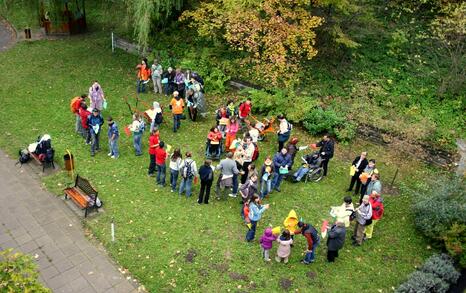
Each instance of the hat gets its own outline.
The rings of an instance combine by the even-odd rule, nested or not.
[[[272,164],[272,160],[269,158],[267,158],[264,163],[266,165],[271,165]]]
[[[162,112],[162,110],[160,106],[159,102],[155,102],[157,101],[153,102],[154,113],[155,112],[157,114]]]
[[[295,145],[296,144],[298,143],[298,138],[294,137],[293,137],[290,142],[290,143]]]

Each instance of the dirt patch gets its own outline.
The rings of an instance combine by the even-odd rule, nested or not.
[[[208,270],[204,269],[200,269],[199,268],[198,273],[201,277],[208,277],[209,275],[209,274]]]
[[[245,275],[238,273],[234,272],[230,272],[229,275],[231,279],[236,280],[248,281],[248,277]]]
[[[282,278],[281,280],[280,278],[279,284],[282,289],[287,291],[291,289],[293,283],[292,280],[286,278]]]
[[[223,264],[213,264],[213,269],[219,272],[224,272],[228,271],[229,267],[229,265],[227,264],[221,263]]]
[[[185,258],[187,262],[191,263],[195,260],[194,259],[197,255],[197,251],[195,249],[191,249],[187,251],[189,252],[187,253]]]
[[[309,279],[313,280],[317,277],[317,273],[312,271],[307,272],[306,274]]]

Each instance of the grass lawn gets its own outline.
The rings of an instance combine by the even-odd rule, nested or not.
[[[325,258],[326,250],[324,242],[317,250],[317,262],[309,266],[299,264],[305,245],[305,238],[298,235],[288,265],[262,262],[258,241],[248,245],[243,241],[246,230],[239,215],[240,207],[236,198],[223,201],[210,200],[212,204],[199,206],[196,202],[198,184],[194,189],[194,196],[188,199],[171,193],[169,188],[156,188],[154,178],[147,177],[148,155],[135,158],[131,140],[122,133],[120,144],[121,158],[113,161],[106,156],[105,132],[103,136],[103,150],[91,159],[89,148],[74,132],[74,117],[69,110],[69,102],[72,97],[86,92],[92,80],[97,79],[105,91],[109,105],[103,116],[112,115],[121,129],[132,120],[122,97],[135,95],[135,74],[133,70],[139,58],[120,52],[112,55],[107,34],[92,34],[57,41],[44,41],[17,44],[14,48],[0,55],[0,100],[1,104],[0,147],[15,157],[18,150],[34,140],[39,134],[50,133],[60,163],[67,148],[75,155],[77,172],[92,181],[105,204],[105,212],[86,222],[95,236],[106,246],[111,256],[124,268],[129,270],[150,292],[218,292],[235,291],[277,292],[285,289],[308,292],[389,292],[433,252],[427,249],[428,244],[415,230],[411,213],[409,194],[403,192],[395,196],[385,196],[386,215],[375,230],[375,238],[358,248],[353,248],[348,240],[336,263],[328,265]],[[398,166],[401,172],[396,182],[409,185],[419,178],[431,176],[433,171],[392,151],[360,141],[350,145],[336,145],[336,157],[330,162],[330,177],[316,184],[283,184],[281,193],[274,193],[268,201],[271,205],[259,224],[257,239],[269,224],[276,226],[282,223],[290,209],[295,209],[299,216],[319,227],[323,219],[327,218],[330,206],[340,204],[349,180],[348,169],[351,160],[363,149],[369,150],[370,156],[377,159],[383,182],[387,185]],[[170,145],[180,147],[183,152],[191,150],[198,165],[202,162],[205,139],[209,128],[214,124],[213,115],[199,122],[182,121],[181,131],[175,134],[171,130],[171,115],[166,114],[160,137]],[[64,172],[43,179],[47,188],[59,195],[64,185],[71,181]],[[269,137],[268,142],[261,143],[261,164],[266,154],[272,154],[276,146],[275,137]],[[110,242],[110,223],[113,218],[116,225],[116,243]],[[317,139],[310,137],[296,129],[297,136],[304,142],[313,142]],[[214,97],[207,95],[208,102],[213,107],[227,96]],[[148,102],[154,99],[154,94],[145,94],[141,97]],[[168,108],[168,97],[155,97]],[[147,132],[144,136],[145,150],[147,154]]]

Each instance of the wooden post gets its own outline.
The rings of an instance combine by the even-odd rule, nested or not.
[[[115,33],[111,32],[111,36],[112,46],[112,52],[113,54],[115,49],[114,46],[114,34]]]
[[[393,185],[399,171],[399,169],[397,168],[391,183],[391,187],[393,187]]]

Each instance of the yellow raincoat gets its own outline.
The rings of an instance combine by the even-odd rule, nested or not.
[[[293,233],[298,229],[297,225],[299,221],[296,212],[293,210],[291,210],[288,215],[288,216],[284,221],[283,223],[285,228],[289,230],[292,234]]]

